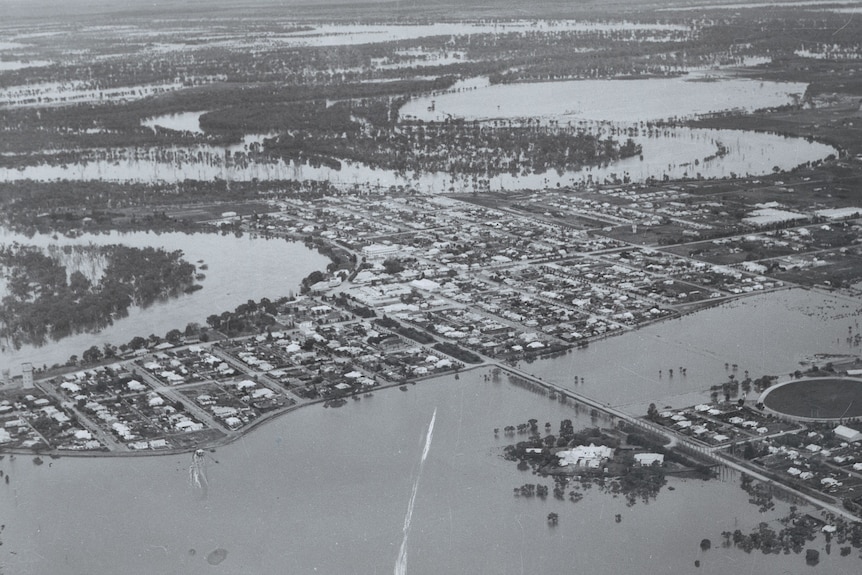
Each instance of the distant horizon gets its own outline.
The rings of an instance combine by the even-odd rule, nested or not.
[[[35,20],[46,21],[116,18],[165,18],[198,14],[204,18],[237,16],[250,17],[271,15],[274,9],[301,9],[299,16],[307,17],[319,13],[321,17],[334,16],[359,17],[395,17],[407,15],[432,15],[457,18],[461,17],[498,15],[502,17],[514,17],[518,15],[543,18],[572,17],[585,11],[616,13],[681,5],[704,4],[707,0],[540,0],[527,6],[515,0],[257,0],[153,0],[141,2],[136,0],[0,0],[6,26]],[[714,4],[733,3],[739,0],[713,0]],[[374,5],[384,8],[383,12],[373,12]],[[390,5],[398,5],[398,12],[391,12]]]
[[[202,18],[216,16],[222,13],[229,15],[245,10],[270,10],[280,8],[323,8],[356,5],[374,5],[395,3],[400,0],[205,0],[153,0],[141,2],[134,0],[0,0],[0,4],[5,14],[6,24],[40,18],[61,19],[71,19],[88,17],[143,16],[167,16],[185,14],[200,10]]]

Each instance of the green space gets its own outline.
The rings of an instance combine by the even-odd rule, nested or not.
[[[781,413],[798,417],[830,419],[849,418],[862,416],[862,380],[852,379],[825,378],[821,379],[808,379],[796,381],[775,388],[767,394],[763,401],[766,407]]]

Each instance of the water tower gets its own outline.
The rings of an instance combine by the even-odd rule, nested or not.
[[[33,376],[33,367],[31,363],[22,363],[22,389],[31,389],[34,387]]]

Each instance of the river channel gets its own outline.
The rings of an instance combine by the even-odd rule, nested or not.
[[[576,428],[607,423],[509,384],[505,376],[495,383],[479,370],[452,377],[426,381],[402,391],[380,391],[338,409],[304,408],[266,424],[235,443],[206,455],[206,490],[189,482],[190,456],[87,458],[62,457],[37,467],[30,456],[3,457],[0,466],[10,483],[0,483],[0,568],[6,574],[392,573],[404,545],[404,572],[419,574],[624,573],[662,574],[696,572],[711,574],[807,571],[803,555],[765,555],[720,547],[721,531],[752,530],[762,521],[776,529],[787,504],[778,501],[775,512],[759,513],[732,477],[707,483],[674,478],[656,500],[627,507],[625,500],[590,489],[581,502],[513,498],[513,487],[548,481],[521,471],[499,456],[507,440],[492,430],[534,418],[557,426],[562,418],[576,419]],[[743,300],[599,342],[559,358],[522,365],[521,369],[634,412],[651,400],[682,405],[703,397],[710,385],[726,380],[725,362],[759,375],[792,371],[810,354],[854,352],[845,341],[848,326],[856,326],[855,306],[835,296],[800,290]],[[297,244],[235,237],[138,234],[127,236],[91,236],[74,241],[162,246],[184,251],[189,262],[202,259],[209,265],[201,292],[141,311],[96,336],[80,336],[40,349],[3,357],[3,362],[49,364],[107,340],[120,344],[135,335],[160,334],[254,298],[279,296],[297,288],[300,277],[325,266],[325,259]],[[0,179],[71,177],[77,179],[191,177],[190,166],[118,165],[106,162],[101,166],[40,167],[0,172]],[[757,158],[759,174],[824,157],[830,148],[795,139],[780,155]],[[359,168],[340,172],[343,181],[416,184],[433,192],[454,184]],[[831,574],[858,573],[858,551],[844,558],[819,539],[808,546],[822,551],[820,569]],[[692,144],[683,136],[660,140],[664,162]],[[278,167],[233,169],[230,177],[282,176]],[[325,178],[334,173],[286,166],[283,172]],[[18,238],[6,233],[0,240],[45,245],[52,237]],[[658,376],[659,369],[687,367],[687,377]],[[221,178],[226,168],[215,166],[200,174]],[[545,520],[549,512],[559,513],[559,524],[552,529]],[[713,549],[700,551],[702,538],[711,538]],[[739,133],[738,138],[780,137]],[[531,180],[505,183],[513,189]],[[584,384],[572,384],[574,374],[584,378]],[[645,146],[645,162],[652,162],[650,148]],[[667,168],[662,165],[652,174],[659,178]]]
[[[575,418],[577,428],[608,423],[512,385],[504,374],[496,383],[480,370],[377,393],[334,410],[313,405],[270,422],[233,444],[206,455],[206,490],[189,483],[190,455],[96,458],[61,457],[37,467],[27,455],[0,459],[0,470],[11,477],[8,485],[0,483],[0,510],[6,527],[0,533],[0,564],[5,574],[128,573],[392,573],[406,536],[406,573],[622,573],[634,570],[648,574],[692,572],[695,559],[702,573],[753,572],[799,572],[807,568],[803,555],[765,555],[720,547],[721,531],[754,530],[762,520],[779,530],[778,518],[788,511],[788,504],[778,502],[775,511],[759,513],[731,475],[710,483],[672,478],[656,500],[627,507],[625,500],[591,489],[580,502],[515,498],[511,490],[526,483],[550,483],[517,468],[499,456],[508,439],[494,436],[493,430],[535,418],[556,427],[562,418]],[[634,402],[686,403],[706,396],[708,385],[726,380],[725,361],[752,372],[786,373],[812,354],[854,352],[846,342],[847,326],[856,326],[856,308],[840,296],[800,290],[745,299],[606,340],[559,358],[520,365],[538,376],[637,412]],[[858,550],[847,557],[826,553],[824,539],[807,545],[821,551],[821,568],[835,574],[858,573]],[[687,365],[687,378],[658,378],[657,370]],[[206,560],[219,548],[228,553],[218,566]],[[557,512],[560,524],[549,528],[545,516]],[[711,551],[699,550],[703,537],[714,542]],[[584,377],[585,384],[572,385],[573,373]],[[423,443],[430,448],[422,463]],[[283,280],[294,286],[299,276]]]
[[[503,574],[541,573],[650,574],[695,572],[694,561],[701,560],[701,573],[800,572],[807,569],[803,555],[765,555],[720,547],[721,531],[752,531],[761,520],[780,530],[776,520],[789,506],[779,501],[774,512],[759,513],[731,475],[709,483],[671,478],[656,500],[628,507],[623,499],[589,489],[581,502],[514,498],[513,489],[527,483],[551,484],[501,459],[501,448],[510,441],[492,430],[534,418],[557,427],[563,418],[573,419],[576,428],[607,424],[584,413],[511,385],[503,375],[498,383],[485,379],[485,370],[420,383],[406,392],[388,389],[336,410],[314,405],[271,422],[234,444],[206,455],[207,490],[189,484],[190,455],[132,458],[61,458],[37,467],[24,455],[0,460],[0,469],[11,477],[9,485],[0,484],[0,511],[4,519],[0,564],[7,575],[42,574],[381,573],[393,573],[406,535],[404,573]],[[836,547],[826,556],[822,539],[808,545],[821,551],[821,567],[834,574],[859,572],[857,556],[840,557]],[[228,552],[222,564],[212,566],[206,558],[218,548]],[[559,524],[551,529],[545,518],[551,511],[559,514]],[[699,541],[709,537],[714,548],[702,553]],[[427,433],[436,410],[433,433]],[[427,443],[427,459],[419,465]]]
[[[43,164],[18,168],[0,168],[0,181],[100,180],[146,182],[176,182],[186,180],[326,180],[344,186],[410,186],[422,192],[441,193],[479,188],[495,190],[534,189],[578,184],[586,181],[603,182],[606,178],[642,182],[652,178],[715,178],[762,175],[826,158],[838,151],[822,143],[767,133],[673,127],[651,130],[642,125],[646,122],[731,110],[749,110],[787,104],[804,94],[806,83],[764,82],[733,77],[728,70],[696,71],[685,77],[623,80],[589,80],[498,85],[492,86],[481,79],[464,80],[446,93],[414,99],[400,110],[401,117],[438,121],[448,117],[487,121],[522,121],[529,118],[575,125],[607,137],[609,130],[634,130],[632,138],[643,147],[643,156],[569,172],[503,174],[488,178],[458,177],[443,173],[402,173],[345,161],[337,168],[235,155],[243,146],[224,148],[205,146],[167,150],[132,150],[104,159],[58,165]],[[145,119],[144,125],[199,132],[198,112]],[[246,137],[246,145],[255,141],[254,135]],[[720,147],[727,153],[717,156]]]

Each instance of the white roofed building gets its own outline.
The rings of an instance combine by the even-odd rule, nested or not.
[[[862,432],[858,431],[855,429],[842,425],[838,425],[834,430],[835,436],[836,438],[850,443],[862,440]]]
[[[386,245],[384,244],[372,244],[362,248],[361,255],[369,260],[382,259],[398,254],[401,250],[401,246],[397,244]]]
[[[657,453],[639,453],[634,455],[635,461],[642,466],[650,466],[654,464],[662,465],[664,461],[664,455]]]
[[[560,466],[567,466],[569,465],[594,469],[599,467],[606,460],[612,458],[613,454],[613,449],[606,446],[597,446],[591,443],[589,446],[578,446],[570,450],[561,451],[556,454],[560,461]]]

